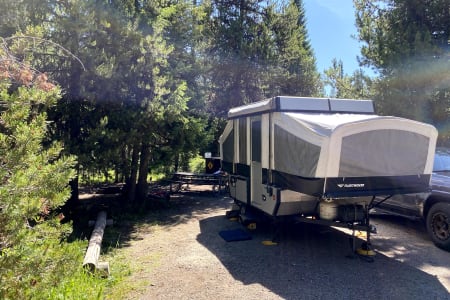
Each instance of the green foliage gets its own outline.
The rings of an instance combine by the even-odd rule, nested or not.
[[[61,206],[69,196],[70,191],[67,185],[69,181],[74,175],[73,169],[74,159],[69,157],[59,157],[62,146],[56,142],[44,148],[42,144],[46,130],[46,114],[42,107],[54,104],[60,92],[55,88],[46,93],[38,87],[26,87],[22,86],[13,92],[8,92],[9,84],[4,81],[1,87],[0,100],[3,105],[3,109],[1,113],[0,153],[2,168],[0,182],[0,205],[3,223],[1,227],[2,245],[16,244],[17,240],[12,233],[21,231],[26,225],[26,220],[46,211]]]
[[[373,95],[373,82],[374,80],[364,74],[364,73],[361,69],[354,72],[351,76],[344,73],[344,69],[342,61],[338,61],[334,58],[332,62],[332,67],[325,71],[325,78],[324,83],[331,88],[331,97],[353,99],[372,99]]]
[[[45,74],[36,72],[11,53],[24,54],[30,45],[21,36],[11,40],[9,47],[4,39],[0,51],[0,220],[0,280],[0,298],[23,299],[37,297],[34,291],[53,283],[52,276],[62,272],[62,265],[58,259],[51,261],[57,251],[54,245],[67,232],[67,228],[59,227],[59,219],[52,219],[53,212],[65,203],[71,193],[67,183],[75,174],[73,168],[75,158],[61,156],[62,144],[54,141],[44,146],[47,126],[47,118],[46,109],[55,104],[60,96],[60,90],[50,82]]]
[[[306,28],[306,20],[303,1],[299,0],[290,1],[281,8],[280,12],[274,11],[270,12],[273,21],[271,27],[274,45],[270,61],[272,70],[268,85],[271,96],[279,95],[317,96],[321,88],[321,84],[319,75],[316,69],[316,62],[312,48],[310,44]]]
[[[448,4],[447,0],[425,1],[386,0],[382,1],[366,0],[355,0],[356,14],[356,22],[359,40],[364,43],[361,49],[363,64],[374,66],[387,76],[398,67],[418,61],[440,57],[448,51],[448,42],[450,27]]]
[[[120,284],[130,273],[135,266],[130,267],[116,250],[117,245],[109,249],[107,254],[102,254],[103,258],[110,263],[111,269],[110,277],[106,279],[88,272],[82,268],[83,259],[88,244],[87,240],[78,240],[68,241],[72,231],[70,223],[61,225],[58,217],[38,224],[31,229],[31,233],[26,235],[19,245],[4,250],[0,257],[0,276],[2,284],[0,286],[0,299],[7,299],[103,299],[113,287]],[[108,236],[110,229],[106,228],[104,243],[108,243]]]
[[[0,298],[6,299],[100,299],[98,295],[102,290],[103,283],[83,270],[81,266],[84,251],[87,246],[87,241],[67,243],[66,238],[71,233],[70,224],[60,225],[58,217],[39,224],[29,229],[27,233],[21,235],[22,239],[19,244],[3,249],[0,259],[0,275],[2,283],[0,287]]]
[[[211,41],[207,48],[206,53],[210,65],[211,91],[212,109],[218,116],[225,116],[228,108],[257,101],[265,98],[282,94],[304,96],[316,95],[320,90],[320,79],[316,69],[314,56],[310,46],[306,30],[304,12],[302,1],[269,1],[267,4],[260,0],[252,1],[229,1],[225,2],[213,1],[209,10],[210,16],[208,21],[211,28],[210,36]]]
[[[448,58],[450,54],[450,13],[447,0],[423,1],[387,0],[383,1],[363,0],[355,0],[356,14],[356,22],[359,40],[363,42],[361,64],[374,67],[381,73],[381,79],[377,82],[375,99],[379,111],[386,114],[393,114],[432,123],[437,126],[440,132],[440,143],[449,144],[450,112],[450,62]]]
[[[205,171],[205,158],[199,155],[198,155],[194,157],[189,161],[189,170],[187,171],[194,173],[204,173]]]
[[[68,191],[65,187],[68,181],[74,174],[71,168],[74,159],[57,159],[62,146],[54,142],[49,148],[44,149],[41,144],[45,134],[46,122],[45,112],[38,112],[37,105],[44,104],[57,96],[57,94],[49,95],[35,88],[19,87],[16,92],[9,94],[4,86],[1,95],[1,102],[7,107],[1,113],[2,127],[2,132],[0,132],[0,149],[2,165],[2,184],[0,188],[2,199],[14,204],[20,211],[14,210],[8,213],[19,213],[13,217],[21,216],[28,217],[35,215],[44,204],[50,207],[56,207],[62,204],[68,195]],[[3,208],[8,209],[9,205]]]

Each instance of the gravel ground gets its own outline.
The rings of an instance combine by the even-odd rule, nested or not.
[[[450,254],[433,246],[419,222],[377,215],[372,218],[372,223],[378,227],[378,234],[371,238],[377,254],[372,263],[351,255],[349,236],[345,233],[329,227],[306,224],[293,225],[282,230],[280,244],[270,246],[262,245],[263,241],[272,239],[274,233],[270,227],[262,226],[251,232],[252,240],[226,243],[218,234],[222,230],[243,228],[241,224],[226,219],[225,212],[233,205],[230,197],[214,195],[201,189],[191,188],[191,192],[185,192],[172,196],[170,208],[148,217],[148,222],[135,232],[124,251],[127,258],[140,265],[139,270],[131,275],[130,281],[142,283],[139,288],[128,295],[127,299],[323,299],[450,299]]]

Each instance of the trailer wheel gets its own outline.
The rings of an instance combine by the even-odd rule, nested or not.
[[[440,248],[447,250],[450,250],[450,204],[446,203],[435,203],[430,209],[427,215],[426,222],[428,232],[434,244]]]

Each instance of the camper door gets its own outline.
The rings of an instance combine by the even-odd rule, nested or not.
[[[261,146],[262,142],[261,125],[261,116],[256,116],[251,118],[251,136],[250,134],[251,142],[250,141],[251,149],[251,203],[254,204],[260,200],[261,194],[262,173],[261,156]]]

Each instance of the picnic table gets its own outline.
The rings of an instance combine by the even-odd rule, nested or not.
[[[181,172],[173,173],[172,178],[170,182],[170,192],[172,193],[180,191],[184,184],[188,190],[190,184],[197,185],[211,185],[213,190],[214,191],[220,193],[226,190],[228,183],[228,175],[223,172],[217,172],[212,174],[206,173],[197,173]]]

